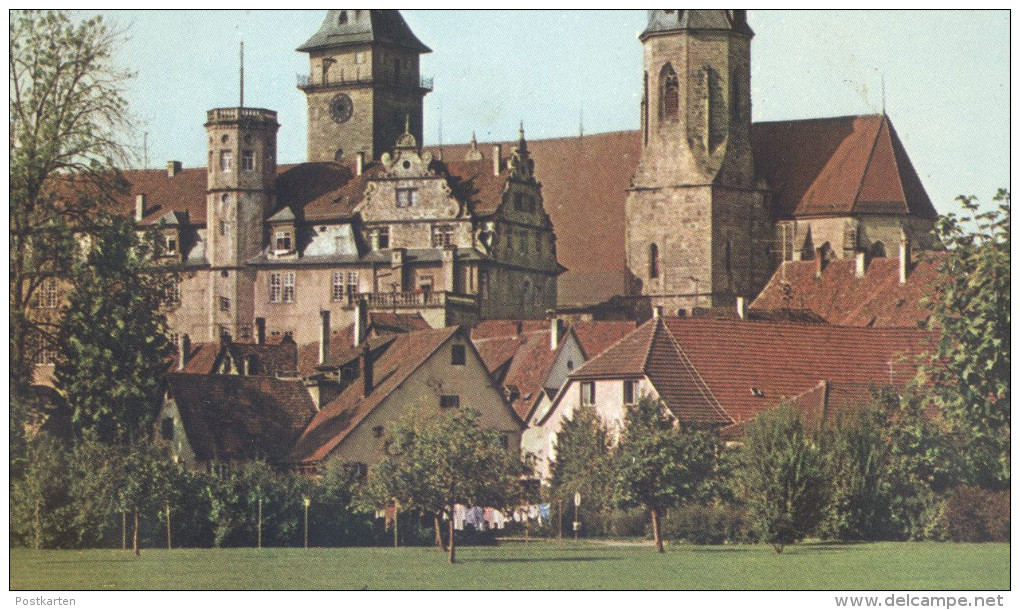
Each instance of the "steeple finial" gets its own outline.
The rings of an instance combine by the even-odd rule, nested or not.
[[[524,127],[523,120],[521,120],[519,130],[519,139],[517,149],[521,152],[527,152],[527,145],[525,137]]]
[[[409,114],[405,114],[405,133],[410,133],[410,119]]]
[[[478,150],[478,145],[475,132],[473,129],[470,145],[470,149],[465,156],[465,161],[475,161],[482,160],[483,158],[482,152]]]

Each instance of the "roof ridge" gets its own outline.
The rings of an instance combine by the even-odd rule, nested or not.
[[[736,423],[733,417],[728,414],[723,408],[714,394],[690,359],[666,324],[662,325],[673,347],[677,351],[682,363],[686,365],[692,372],[696,379],[697,385],[704,398],[715,408],[718,413],[727,419],[732,423]]]

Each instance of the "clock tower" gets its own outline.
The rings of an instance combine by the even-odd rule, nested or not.
[[[409,121],[411,135],[422,142],[423,98],[431,89],[431,80],[420,77],[420,55],[432,51],[419,41],[397,10],[329,10],[319,31],[297,50],[309,54],[310,74],[299,77],[298,87],[306,94],[308,105],[308,161],[337,161],[353,157],[363,151],[367,159],[377,159],[404,132],[405,121]]]

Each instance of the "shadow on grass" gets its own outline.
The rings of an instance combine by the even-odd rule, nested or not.
[[[706,548],[695,548],[690,550],[695,553],[747,553],[751,549],[741,548],[717,547],[710,547]]]
[[[609,561],[621,561],[624,557],[613,556],[608,557],[563,557],[541,558],[490,558],[468,559],[457,559],[458,563],[530,563],[553,562],[586,562]]]

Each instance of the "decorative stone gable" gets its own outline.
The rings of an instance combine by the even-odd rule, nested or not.
[[[513,153],[509,161],[510,178],[517,181],[536,185],[538,184],[534,177],[534,162],[529,153],[522,123],[520,128],[518,144]]]
[[[409,131],[409,122],[405,127],[405,132],[397,139],[393,153],[387,152],[382,154],[380,161],[384,169],[382,174],[382,178],[427,178],[437,176],[430,166],[433,160],[432,152],[419,153],[416,139]]]

